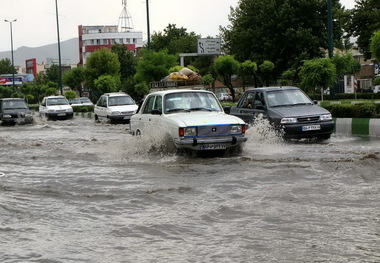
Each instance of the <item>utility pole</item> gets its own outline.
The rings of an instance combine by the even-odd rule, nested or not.
[[[61,54],[60,41],[59,26],[58,11],[58,7],[57,0],[55,0],[56,10],[56,14],[57,30],[58,42],[58,46],[59,64],[59,82],[60,92],[62,96],[63,94],[62,75],[62,71]]]
[[[13,89],[14,93],[16,90],[15,86],[15,82],[14,69],[15,71],[14,63],[14,59],[13,42],[13,34],[12,23],[17,21],[17,19],[11,20],[13,21],[7,20],[6,19],[3,21],[11,23],[10,24],[10,28],[11,44],[11,51],[12,67],[12,77]]]
[[[332,0],[327,0],[328,10],[328,19],[327,23],[328,29],[328,52],[329,58],[332,58],[333,54],[333,33],[332,28],[333,30],[332,15]]]
[[[147,29],[148,45],[148,49],[150,49],[150,29],[149,14],[149,0],[146,0],[146,4],[147,20]]]

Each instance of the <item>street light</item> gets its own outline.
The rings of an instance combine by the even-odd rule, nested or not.
[[[57,28],[58,46],[59,64],[59,82],[60,92],[62,96],[63,94],[62,75],[62,70],[61,55],[60,38],[59,30],[58,7],[57,0],[55,0],[56,12],[56,20]]]
[[[14,68],[14,63],[13,46],[13,36],[12,23],[17,21],[17,19],[12,20],[12,21],[4,19],[5,22],[9,22],[10,24],[11,43],[11,50],[12,66],[12,75],[13,87],[14,92],[15,90],[15,85]]]
[[[150,49],[150,28],[149,13],[149,0],[146,0],[146,4],[147,20],[147,29],[148,33],[147,31],[148,43],[148,49]]]

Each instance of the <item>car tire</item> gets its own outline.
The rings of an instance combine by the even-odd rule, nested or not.
[[[95,122],[98,123],[100,122],[99,118],[97,114],[95,114],[94,119],[95,117]]]

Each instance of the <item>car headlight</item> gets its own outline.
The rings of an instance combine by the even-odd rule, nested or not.
[[[297,118],[282,118],[281,120],[281,124],[298,123],[297,122]]]
[[[65,112],[72,112],[74,110],[70,108],[69,108],[65,110],[67,111]]]
[[[56,111],[54,109],[50,109],[46,112],[50,113],[54,113]]]
[[[11,115],[10,115],[6,114],[8,115],[3,115],[3,118],[11,118]]]
[[[183,128],[179,128],[179,135],[180,137],[187,136],[197,136],[197,128],[195,127],[187,127]]]
[[[231,125],[230,128],[230,134],[238,134],[242,133],[242,125]]]
[[[119,111],[114,111],[116,112],[112,112],[111,115],[121,115],[121,112]]]
[[[322,121],[332,120],[332,115],[330,114],[324,114],[326,115],[321,115],[320,118],[321,122]]]

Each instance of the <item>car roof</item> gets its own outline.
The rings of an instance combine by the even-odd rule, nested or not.
[[[60,95],[56,96],[48,96],[44,98],[66,98],[64,96]]]
[[[111,93],[105,93],[101,96],[129,96],[129,95],[123,92],[115,92]]]
[[[290,86],[274,86],[272,87],[265,87],[255,88],[247,90],[247,92],[252,91],[258,91],[256,90],[263,91],[273,91],[290,90],[299,90],[299,88],[298,87]]]
[[[20,101],[24,101],[24,99],[20,98],[4,98],[0,99],[0,100],[5,101],[15,101],[16,100]]]
[[[181,93],[192,92],[196,92],[211,93],[210,91],[202,90],[186,89],[170,89],[172,90],[168,90],[156,91],[149,94],[150,95],[164,95],[174,93]]]

